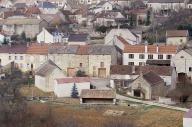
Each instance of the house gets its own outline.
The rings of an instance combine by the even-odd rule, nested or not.
[[[82,90],[86,89],[90,89],[90,78],[88,77],[67,77],[65,78],[57,78],[55,82],[54,88],[54,92],[57,97],[71,97],[73,96],[73,92],[76,92],[76,97],[79,97]]]
[[[139,26],[146,25],[148,19],[146,18],[148,18],[148,14],[150,14],[150,9],[144,8],[145,9],[141,8],[143,9],[134,9],[127,11],[127,15],[128,19],[132,18],[136,18],[134,19],[135,21],[135,26]],[[149,23],[151,20],[152,19],[149,19]]]
[[[167,14],[171,11],[178,11],[183,8],[186,8],[186,4],[187,4],[185,0],[149,0],[147,4],[147,7],[152,9],[152,11],[156,13],[160,13],[162,14],[169,15]]]
[[[192,123],[192,109],[188,109],[190,110],[186,112],[183,117],[183,127],[191,127]]]
[[[64,8],[65,9],[67,5],[67,1],[65,0],[49,0],[47,1],[53,4],[57,5],[58,8]]]
[[[7,18],[9,19],[4,19],[3,22],[2,30],[7,34],[10,35],[21,35],[24,31],[25,33],[27,38],[33,38],[41,31],[43,27],[47,27],[48,25],[48,23],[44,20],[39,19],[35,18],[9,18],[11,19]]]
[[[56,78],[60,78],[65,77],[65,74],[64,73],[53,61],[49,60],[48,61],[44,63],[39,67],[37,69],[35,72],[35,86],[41,90],[45,92],[53,92],[54,88],[54,81]]]
[[[93,4],[97,4],[102,0],[79,0],[79,3],[82,4],[90,5]]]
[[[98,8],[102,8],[102,11],[109,11],[113,10],[113,4],[111,2],[107,1],[103,1],[99,2],[96,6]]]
[[[38,4],[39,10],[40,8],[41,13],[46,14],[56,14],[59,10],[59,9],[56,4],[50,2],[44,1],[40,1]]]
[[[88,90],[82,90],[80,96],[80,104],[115,104],[116,102],[116,95],[115,91],[111,90],[103,90],[92,89]]]
[[[190,0],[189,1],[187,4],[187,8],[189,9],[192,9],[192,1]]]
[[[11,8],[13,6],[13,2],[10,0],[1,0],[0,2],[0,6],[6,8]]]
[[[149,60],[169,60],[176,54],[177,50],[177,46],[175,45],[167,45],[161,44],[153,45],[143,44],[139,44],[137,45],[126,45],[124,50],[123,51],[123,65],[146,65],[146,61]]]
[[[35,6],[37,1],[39,0],[15,0],[14,3],[15,4],[20,3],[24,3],[28,6]]]
[[[130,7],[131,1],[125,0],[113,0],[109,1],[113,4],[116,4],[124,8],[125,7]]]
[[[96,17],[94,23],[96,26],[102,26],[102,25],[110,27],[111,26],[116,26],[120,24],[122,24],[127,21],[127,20],[124,15],[120,12],[116,11],[104,11],[98,14],[96,14]]]
[[[56,64],[66,72],[67,72],[67,75],[71,77],[75,76],[77,71],[80,70],[84,72],[85,72],[86,75],[94,77],[98,77],[105,78],[109,77],[110,73],[110,66],[116,64],[117,64],[117,52],[115,47],[114,46],[110,46],[95,44],[97,45],[71,45],[56,47],[50,47],[49,50],[49,55],[48,57],[53,60]]]
[[[141,43],[142,34],[141,36],[136,35],[133,31],[132,33],[129,29],[112,29],[105,37],[105,44],[108,45],[112,45],[114,44],[114,40],[116,36],[120,36],[126,41],[128,42],[126,43],[133,45]]]
[[[142,73],[144,74],[152,71],[154,73],[161,77],[164,81],[166,86],[170,87],[171,89],[175,88],[177,77],[176,71],[175,71],[174,67],[168,66],[158,66],[150,65],[142,66],[138,66],[120,65],[112,65],[111,68],[111,72],[110,70],[111,78],[110,76],[111,82],[111,87],[121,87],[125,88],[129,86],[131,82],[138,78],[141,72]]]
[[[187,48],[182,50],[181,50],[178,52],[177,53],[171,60],[172,66],[175,67],[178,77],[178,80],[181,81],[186,77],[188,77],[192,78],[192,50],[191,48]]]
[[[159,99],[157,98],[165,96],[166,93],[165,88],[165,84],[163,79],[158,75],[152,71],[144,74],[143,75],[141,71],[141,73],[129,86],[130,91],[128,93],[129,95],[140,98],[150,100],[155,99]]]
[[[67,34],[63,33],[62,31],[57,28],[53,27],[48,27],[50,28],[43,28],[41,32],[37,35],[37,42],[40,43],[62,43],[67,42],[68,37]]]
[[[70,34],[68,38],[67,43],[69,45],[87,45],[89,40],[89,34],[85,33],[80,33],[78,34]]]
[[[3,33],[0,33],[0,44],[5,43],[11,41],[11,37]]]
[[[178,45],[185,44],[187,43],[189,39],[189,35],[188,30],[167,30],[166,33],[166,44]]]

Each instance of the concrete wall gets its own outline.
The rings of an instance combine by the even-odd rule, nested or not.
[[[166,40],[166,44],[171,45],[177,45],[186,44],[188,41],[188,37],[168,37]],[[182,40],[182,41],[181,42],[181,40]]]

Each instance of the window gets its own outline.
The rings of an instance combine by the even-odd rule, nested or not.
[[[129,58],[132,59],[134,58],[134,54],[129,54]]]
[[[158,55],[158,59],[163,59],[163,55]]]
[[[15,60],[17,60],[17,56],[15,56]]]
[[[80,62],[79,67],[82,67],[84,65],[81,63]]]
[[[192,67],[189,67],[189,72],[192,72]]]
[[[151,53],[149,56],[148,54],[148,59],[153,59],[153,55]]]
[[[139,54],[139,59],[145,59],[145,55],[143,54]]]
[[[183,42],[183,39],[180,39],[180,42]]]
[[[143,62],[139,62],[139,66],[144,66],[146,64]]]
[[[11,60],[11,56],[9,56],[9,60]]]
[[[100,65],[101,68],[104,68],[104,62],[101,62]]]
[[[130,62],[127,64],[133,66],[134,64],[134,62]]]
[[[172,57],[172,55],[167,55],[167,59],[170,60]]]
[[[20,56],[20,60],[23,60],[23,56]]]

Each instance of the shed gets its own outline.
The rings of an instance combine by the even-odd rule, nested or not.
[[[41,90],[45,92],[53,92],[54,84],[54,79],[59,78],[65,77],[65,75],[61,68],[58,67],[53,61],[49,60],[48,61],[41,65],[35,72],[35,86]]]
[[[78,97],[82,90],[85,89],[90,89],[90,78],[88,77],[67,77],[65,78],[59,78],[55,80],[54,92],[57,97],[73,97],[73,93],[75,92],[75,97]]]
[[[116,92],[112,90],[103,90],[95,89],[92,89],[88,90],[82,90],[80,96],[80,104],[115,104],[116,102]]]

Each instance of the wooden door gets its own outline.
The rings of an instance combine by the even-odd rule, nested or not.
[[[99,77],[104,78],[106,77],[106,68],[99,68],[98,71]]]

